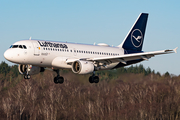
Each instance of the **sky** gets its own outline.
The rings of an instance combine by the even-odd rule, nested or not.
[[[34,39],[58,41],[64,41],[78,43],[95,44],[101,43],[105,43],[110,45],[117,46],[122,42],[137,18],[140,13],[149,13],[148,23],[147,24],[143,47],[143,51],[147,52],[151,51],[155,51],[169,49],[173,49],[180,46],[180,1],[176,0],[152,0],[150,1],[144,0],[88,0],[34,0],[0,0],[0,5],[0,61],[4,61],[10,65],[14,65],[4,58],[3,54],[11,45],[17,41],[31,38]],[[171,74],[180,75],[180,48],[176,51],[179,53],[155,56],[147,61],[141,62],[146,68],[149,67],[153,70],[158,71],[162,74],[168,71]]]

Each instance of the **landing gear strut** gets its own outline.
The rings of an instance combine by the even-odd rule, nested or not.
[[[57,74],[57,75],[54,79],[54,83],[56,84],[60,83],[61,85],[64,81],[64,78],[63,77],[59,75],[59,70],[54,70]]]
[[[98,83],[99,81],[99,77],[97,76],[95,76],[95,72],[93,72],[93,75],[89,77],[89,82],[92,83]]]

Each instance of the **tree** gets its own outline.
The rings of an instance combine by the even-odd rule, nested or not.
[[[157,72],[156,75],[161,76],[160,72]]]
[[[16,77],[17,77],[19,73],[18,68],[18,66],[17,65],[13,65],[11,68],[12,73],[13,71],[13,76]]]
[[[152,74],[150,73],[152,72],[149,66],[146,70],[146,75]]]
[[[166,77],[170,77],[170,76],[169,72],[167,72],[163,75]]]
[[[0,65],[0,72],[2,75],[3,73],[5,77],[6,75],[6,74],[10,72],[10,66],[8,66],[8,64],[3,61],[2,61]]]
[[[142,64],[141,63],[138,67],[138,73],[144,73],[144,68]]]

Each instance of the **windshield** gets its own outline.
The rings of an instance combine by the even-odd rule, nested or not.
[[[10,48],[17,48],[26,49],[28,48],[24,45],[11,45]]]

